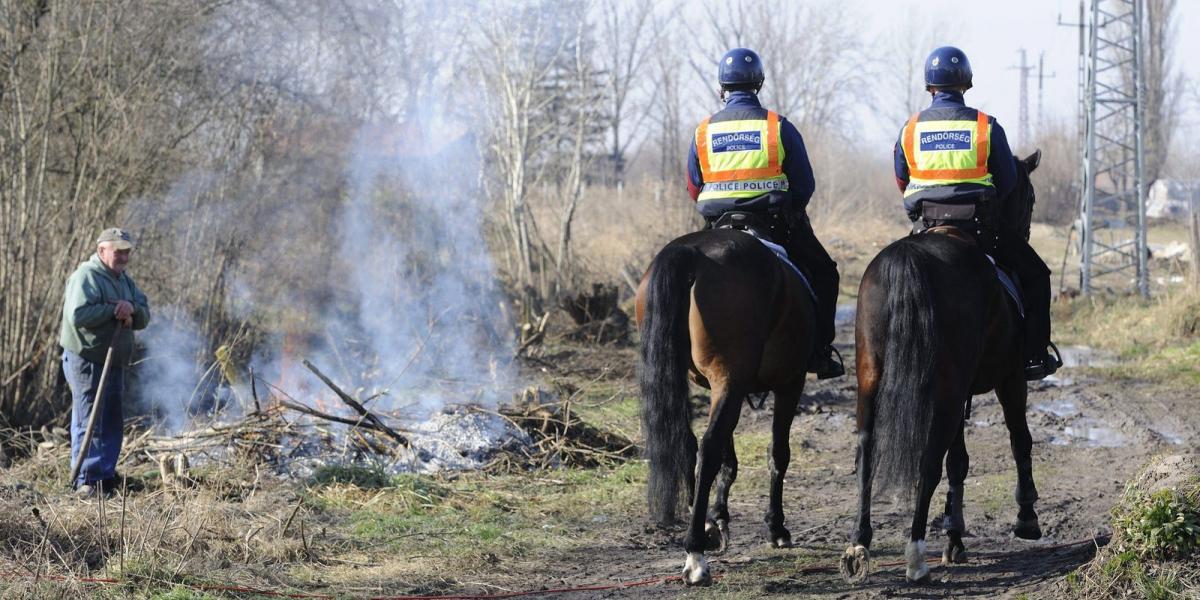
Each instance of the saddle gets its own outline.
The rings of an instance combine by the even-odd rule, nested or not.
[[[787,229],[779,215],[764,216],[758,213],[739,211],[730,211],[724,213],[709,225],[713,229],[728,229],[742,231],[755,237],[776,255],[778,259],[798,276],[816,303],[817,297],[808,274],[801,266],[792,261],[783,245],[788,240]]]
[[[724,213],[710,224],[712,229],[731,229],[743,231],[752,235],[757,238],[769,241],[781,245],[787,241],[786,228],[777,215],[768,216],[753,212],[739,211],[730,211]]]
[[[1024,319],[1025,314],[1022,288],[1019,284],[1019,280],[1009,267],[1000,265],[991,254],[985,251],[985,255],[992,264],[999,282],[1013,302],[1021,318]],[[946,235],[976,246],[980,246],[977,238],[955,225],[943,224],[923,229],[915,234],[935,234]]]

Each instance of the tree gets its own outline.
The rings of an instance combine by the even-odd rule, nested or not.
[[[661,37],[668,28],[674,11],[668,9],[663,17],[655,14],[654,3],[629,0],[602,0],[599,8],[601,13],[598,25],[598,67],[603,74],[609,108],[608,118],[611,147],[609,158],[614,178],[618,183],[623,182],[628,148],[640,138],[624,129],[625,120],[629,113],[631,94],[637,86],[653,52],[658,48]],[[649,115],[649,111],[637,111],[637,116],[630,129],[636,132]]]
[[[704,31],[696,36],[696,52],[708,58],[704,61],[690,60],[692,70],[716,96],[718,92],[716,79],[717,61],[728,49],[741,46],[752,47],[762,57],[766,79],[762,94],[764,103],[789,119],[804,133],[818,128],[839,134],[848,130],[853,116],[846,106],[848,99],[856,97],[864,86],[864,65],[869,64],[861,51],[862,45],[854,20],[841,3],[827,2],[799,3],[791,2],[773,3],[737,1],[704,4]]]
[[[1144,154],[1144,185],[1149,186],[1164,174],[1176,125],[1184,83],[1183,76],[1174,71],[1174,49],[1177,35],[1176,16],[1177,0],[1145,0],[1143,48],[1143,79],[1145,87],[1144,106],[1145,132],[1143,136]]]
[[[546,290],[545,280],[539,278],[544,250],[529,203],[529,192],[542,182],[547,174],[544,147],[552,147],[557,124],[547,113],[560,97],[558,88],[544,84],[564,58],[571,37],[562,35],[556,24],[555,2],[543,1],[519,7],[495,7],[488,18],[481,19],[480,32],[483,42],[473,51],[481,88],[486,94],[484,110],[492,126],[486,142],[487,157],[496,169],[490,176],[497,183],[502,204],[507,263],[515,285],[521,289]]]

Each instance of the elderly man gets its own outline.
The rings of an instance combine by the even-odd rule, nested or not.
[[[150,319],[148,300],[126,272],[134,246],[129,233],[117,228],[109,228],[99,235],[96,253],[87,261],[82,263],[68,279],[65,290],[60,342],[63,349],[63,370],[72,393],[72,465],[82,450],[84,457],[77,480],[73,482],[79,496],[85,498],[115,489],[116,479],[115,469],[123,438],[123,409],[124,371],[129,362],[133,348],[133,330],[145,329]],[[111,344],[113,351],[108,377],[104,384],[101,412],[97,417],[91,442],[86,451],[80,448],[94,404],[107,352]]]

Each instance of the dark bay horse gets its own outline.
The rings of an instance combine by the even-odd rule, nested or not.
[[[994,390],[1001,404],[1017,469],[1016,499],[1019,509],[1014,531],[1019,538],[1036,539],[1042,537],[1034,505],[1038,496],[1031,472],[1031,437],[1025,416],[1027,396],[1022,357],[1023,327],[1018,311],[998,281],[993,265],[971,237],[954,227],[940,227],[890,243],[867,267],[860,285],[856,322],[858,395],[857,418],[859,440],[857,470],[860,491],[856,532],[840,563],[843,574],[852,583],[866,578],[872,531],[870,514],[873,484],[882,489],[891,486],[908,493],[914,505],[910,541],[906,548],[906,579],[916,582],[930,577],[925,555],[925,539],[929,508],[945,459],[949,483],[945,520],[948,541],[942,563],[965,562],[963,503],[963,485],[969,464],[964,438],[965,412],[970,396]],[[1028,176],[1041,156],[1036,154],[1018,162],[1018,186],[1007,202],[1017,211],[1032,206],[1033,198]]]
[[[720,551],[726,547],[729,537],[728,491],[738,474],[733,435],[746,394],[773,391],[775,400],[771,443],[768,456],[771,481],[766,520],[773,546],[790,547],[791,537],[783,522],[782,485],[790,457],[788,434],[802,393],[814,326],[814,302],[802,280],[758,240],[745,232],[733,230],[706,230],[679,237],[660,250],[642,280],[637,293],[636,316],[642,338],[639,371],[643,431],[649,465],[648,500],[651,517],[661,524],[672,524],[683,490],[691,505],[691,517],[684,543],[687,554],[683,573],[686,584],[707,584],[712,580],[704,553],[710,533]],[[699,444],[691,428],[687,377],[712,391],[708,425]],[[709,492],[715,480],[718,489],[710,512]]]

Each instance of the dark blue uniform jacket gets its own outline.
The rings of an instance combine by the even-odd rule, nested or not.
[[[989,122],[992,124],[988,160],[988,168],[992,176],[997,198],[1005,199],[1016,183],[1016,165],[1004,130],[994,117],[989,116]],[[954,91],[937,91],[929,108],[921,112],[928,118],[961,120],[974,120],[978,117],[976,110],[966,106],[962,92]],[[908,166],[902,148],[903,126],[894,148],[894,170],[898,185],[902,191],[906,188],[909,178]],[[915,208],[910,205],[919,198],[911,196],[905,200],[905,209],[911,211]]]
[[[771,211],[803,211],[812,196],[815,186],[813,172],[803,140],[795,126],[781,116],[781,138],[784,149],[783,171],[788,178],[789,189],[787,193],[773,192],[754,198],[734,200],[714,200],[699,205],[700,213],[707,218],[714,218],[729,210]],[[740,118],[765,118],[766,112],[754,93],[741,91],[728,92],[726,108],[715,114],[714,121],[718,115]],[[703,182],[694,136],[688,156],[688,188],[693,200],[697,199]],[[734,112],[743,113],[739,115],[729,114]]]

